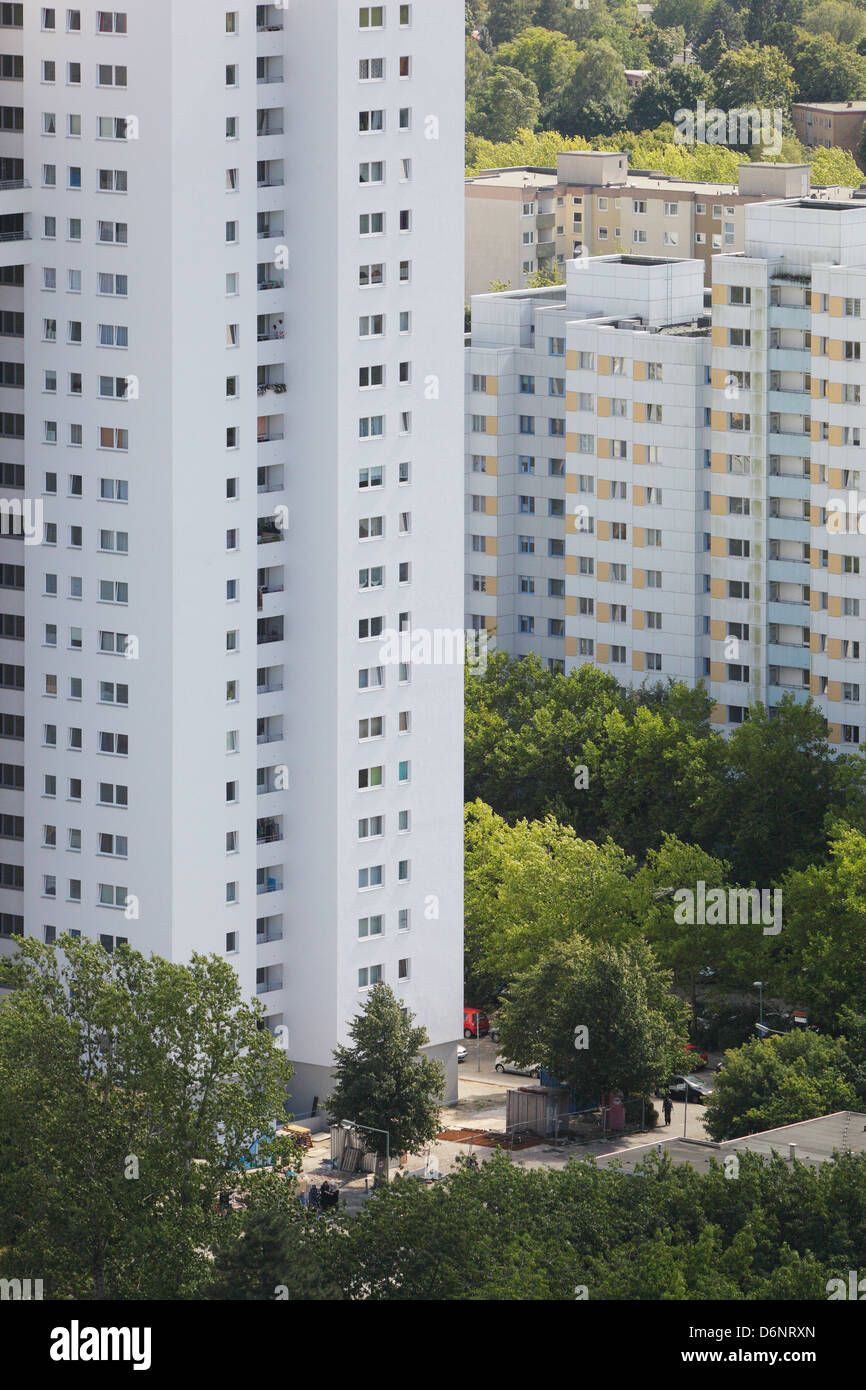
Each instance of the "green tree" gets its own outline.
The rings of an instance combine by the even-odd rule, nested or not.
[[[562,34],[537,27],[528,27],[515,39],[501,46],[496,55],[497,64],[518,70],[535,84],[541,105],[541,119],[546,123],[561,91],[573,79],[579,56],[577,45]]]
[[[611,841],[601,845],[577,837],[572,829],[549,818],[542,822],[519,821],[512,827],[479,801],[466,807],[465,908],[464,912],[468,994],[477,1003],[489,1000],[504,982],[577,932],[610,940],[635,935],[631,881],[635,865]]]
[[[693,41],[699,33],[713,0],[658,0],[653,9],[652,19],[655,25],[662,29],[682,25],[688,40]]]
[[[697,922],[685,923],[678,922],[676,891],[686,889],[697,895],[699,883],[703,883],[706,890],[726,887],[730,880],[729,865],[693,845],[686,844],[672,836],[665,836],[659,849],[649,851],[645,865],[636,878],[634,886],[636,910],[644,926],[644,933],[663,968],[671,970],[675,984],[690,998],[693,1016],[697,1014],[697,994],[702,972],[709,968],[716,972],[731,964],[736,932],[750,930]]]
[[[786,693],[771,714],[762,704],[751,708],[749,719],[735,729],[728,742],[729,768],[725,854],[732,862],[737,882],[765,887],[778,880],[789,866],[803,866],[820,858],[825,841],[824,818],[830,806],[834,772],[831,752],[826,740],[827,724],[822,712],[811,700],[801,703]]]
[[[686,1007],[670,993],[670,974],[660,969],[649,946],[640,939],[616,945],[575,937],[557,946],[512,983],[499,1015],[502,1052],[520,1064],[540,1063],[587,1101],[612,1092],[643,1095],[674,1070],[686,1039]],[[577,1029],[586,1029],[585,1037],[577,1035]]]
[[[708,74],[713,73],[724,55],[729,49],[723,32],[717,29],[697,51],[698,61],[702,69]]]
[[[695,731],[668,710],[639,706],[631,713],[613,709],[604,719],[600,733],[584,742],[581,761],[587,766],[598,813],[608,835],[628,852],[642,857],[650,847],[658,845],[666,831],[704,844],[711,839],[717,825],[718,800],[724,777],[725,747],[699,730]]]
[[[837,1111],[857,1108],[857,1094],[847,1075],[850,1065],[845,1041],[802,1031],[752,1040],[741,1048],[728,1052],[713,1093],[705,1102],[705,1129],[713,1140],[729,1139],[802,1121]]]
[[[342,1291],[334,1280],[323,1256],[328,1245],[307,1236],[305,1226],[323,1224],[302,1216],[293,1220],[284,1211],[265,1208],[251,1211],[242,1218],[242,1226],[218,1244],[214,1253],[213,1280],[205,1295],[209,1300],[256,1301],[287,1299],[293,1301],[334,1301],[342,1298]]]
[[[694,64],[677,66],[664,73],[653,72],[643,81],[634,98],[630,115],[630,127],[636,131],[652,131],[664,122],[672,122],[679,110],[693,111],[700,99],[708,100],[712,94],[712,82],[709,76]]]
[[[857,187],[862,181],[862,174],[853,156],[849,151],[836,147],[829,149],[817,147],[807,152],[806,158],[811,166],[811,182],[813,188],[828,186]]]
[[[489,8],[487,26],[494,45],[498,46],[513,39],[532,22],[533,0],[489,0]]]
[[[708,12],[695,37],[696,44],[701,45],[705,44],[717,33],[722,33],[726,48],[738,48],[745,42],[745,28],[741,13],[725,0],[716,0]]]
[[[802,28],[813,34],[825,34],[840,44],[849,44],[855,46],[866,36],[866,15],[861,7],[838,0],[821,0],[821,3],[814,5],[805,11],[800,21]]]
[[[619,120],[623,125],[628,113],[629,94],[621,57],[608,41],[602,40],[589,40],[578,58],[571,80],[562,87],[552,114],[558,128],[566,133],[593,134],[603,130],[603,123],[607,118]]]
[[[784,987],[789,996],[805,1004],[811,1016],[831,1026],[845,1005],[866,1013],[866,838],[860,830],[840,824],[832,831],[828,863],[813,863],[789,873],[783,881],[784,926],[779,944]]]
[[[187,967],[122,948],[111,955],[89,940],[63,936],[53,948],[26,937],[15,955],[0,962],[0,979],[13,989],[0,1010],[0,1160],[0,1268],[8,1278],[49,1274],[48,1297],[65,1299],[160,1299],[192,1297],[210,1275],[207,1254],[222,1219],[214,1213],[220,1189],[243,1186],[241,1172],[253,1142],[283,1118],[291,1067],[261,1024],[262,1008],[243,1001],[237,976],[228,961],[195,956]],[[288,1158],[288,1150],[278,1142],[271,1152]]]
[[[390,987],[381,982],[371,988],[361,1012],[355,1016],[348,1030],[353,1047],[338,1046],[334,1052],[334,1088],[325,1105],[335,1124],[346,1120],[389,1133],[392,1156],[407,1151],[413,1153],[435,1136],[439,1126],[439,1110],[444,1091],[444,1070],[438,1061],[418,1054],[430,1042],[426,1029],[414,1025],[414,1016],[401,1006]],[[384,1133],[362,1132],[365,1146],[382,1157],[386,1151],[386,1137]]]
[[[533,22],[539,26],[560,32],[582,46],[588,38],[609,32],[611,21],[605,0],[586,0],[578,6],[573,0],[537,0]]]
[[[552,261],[526,277],[526,288],[545,288],[565,284],[565,277],[564,268]]]
[[[825,33],[803,36],[794,51],[793,66],[798,101],[844,101],[861,99],[866,93],[866,58],[857,53],[853,47],[836,42]]]
[[[726,111],[751,108],[788,109],[796,89],[791,66],[777,48],[750,43],[738,49],[725,52],[714,73],[714,97],[716,105]]]
[[[670,28],[660,29],[653,26],[647,40],[649,58],[655,68],[667,69],[678,55],[682,53],[685,47],[685,32],[682,24]]]
[[[521,128],[535,129],[540,111],[540,102],[535,84],[516,69],[497,65],[476,91],[470,116],[472,133],[492,141],[510,140]]]
[[[467,125],[471,124],[473,115],[478,98],[484,92],[486,82],[493,68],[493,60],[482,48],[479,44],[468,37],[465,46],[466,53],[465,70],[465,95],[467,115]]]
[[[778,44],[780,34],[793,32],[794,26],[798,25],[802,12],[802,0],[749,0],[746,28],[746,36],[750,44],[767,45],[772,46]]]

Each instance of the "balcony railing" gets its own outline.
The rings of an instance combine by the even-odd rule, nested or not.
[[[0,180],[0,191],[6,190],[27,189],[31,188],[31,182],[25,178],[18,180]]]

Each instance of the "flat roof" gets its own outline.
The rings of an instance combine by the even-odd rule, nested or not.
[[[651,1153],[657,1151],[668,1154],[674,1163],[688,1164],[700,1172],[707,1172],[712,1161],[722,1164],[727,1155],[741,1151],[753,1152],[768,1158],[775,1152],[785,1159],[789,1158],[789,1145],[796,1144],[795,1157],[798,1161],[814,1166],[830,1160],[835,1151],[849,1151],[857,1154],[866,1153],[866,1113],[843,1111],[720,1143],[660,1137],[645,1144],[597,1157],[599,1165],[620,1164],[624,1171],[631,1172]]]
[[[485,170],[466,178],[466,183],[481,182],[487,184],[498,183],[508,187],[519,188],[528,185],[536,187],[551,180],[555,183],[557,178],[556,169],[545,169],[527,166]]]
[[[809,109],[833,113],[837,112],[850,111],[857,113],[866,111],[866,101],[840,101],[836,102],[830,101],[799,101],[793,103],[794,108]]]

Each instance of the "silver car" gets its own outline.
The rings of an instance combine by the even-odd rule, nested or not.
[[[540,1065],[534,1063],[528,1067],[521,1067],[501,1056],[497,1056],[495,1063],[495,1070],[499,1073],[505,1073],[534,1078],[538,1076],[540,1072]]]

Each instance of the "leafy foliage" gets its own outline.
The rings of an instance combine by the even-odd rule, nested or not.
[[[54,948],[24,937],[15,956],[2,960],[2,980],[14,989],[0,1008],[0,1144],[0,1268],[7,1277],[47,1276],[49,1298],[180,1298],[193,1296],[210,1274],[206,1252],[224,1218],[215,1215],[218,1193],[226,1187],[244,1189],[243,1165],[255,1141],[283,1119],[291,1068],[267,1031],[260,1030],[261,1008],[243,1001],[236,973],[225,960],[195,956],[187,967],[120,948],[111,956],[93,942],[62,936]],[[260,1150],[289,1162],[295,1147],[276,1140]]]
[[[389,1133],[391,1155],[414,1152],[436,1135],[439,1125],[439,1104],[444,1093],[444,1072],[440,1063],[418,1053],[430,1041],[425,1029],[414,1026],[414,1016],[403,1010],[390,987],[380,982],[369,991],[363,1010],[354,1019],[348,1030],[355,1046],[339,1046],[334,1053],[334,1088],[325,1105],[336,1124],[346,1120]],[[384,1156],[387,1142],[385,1133],[365,1132],[362,1138],[367,1149]]]

